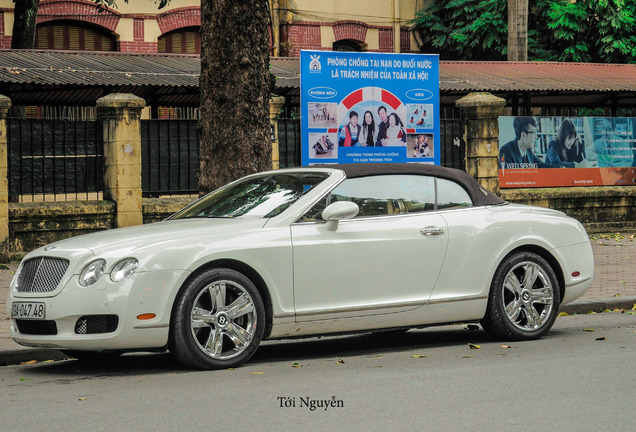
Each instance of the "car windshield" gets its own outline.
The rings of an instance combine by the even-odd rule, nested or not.
[[[211,193],[174,215],[169,219],[202,218],[268,218],[276,216],[286,209],[315,186],[328,177],[330,173],[322,172],[287,172],[285,173],[276,173],[247,178],[219,189]]]

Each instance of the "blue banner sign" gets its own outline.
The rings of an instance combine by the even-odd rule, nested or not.
[[[301,53],[301,90],[302,142],[301,147],[302,165],[325,163],[398,162],[440,163],[439,82],[439,60],[437,55],[417,54],[390,54],[322,51],[303,51]]]

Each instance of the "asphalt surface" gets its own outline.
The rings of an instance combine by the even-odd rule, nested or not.
[[[560,311],[571,314],[579,314],[618,309],[630,309],[636,306],[636,236],[630,233],[619,235],[591,235],[592,243],[595,259],[595,275],[591,289],[579,299],[566,305],[561,305]],[[18,345],[10,338],[10,320],[6,305],[9,287],[19,262],[0,264],[0,366],[35,361],[56,360],[66,358],[60,351],[52,349],[29,348]]]

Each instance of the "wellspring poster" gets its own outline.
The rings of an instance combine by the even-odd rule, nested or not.
[[[553,117],[501,116],[499,120],[499,154],[498,159],[500,188],[557,187],[580,186],[636,186],[636,118],[616,117]]]
[[[326,163],[399,162],[440,163],[439,138],[439,60],[437,55],[413,54],[393,54],[317,51],[302,50],[301,55],[301,128],[302,134],[301,155],[302,165],[322,164]]]

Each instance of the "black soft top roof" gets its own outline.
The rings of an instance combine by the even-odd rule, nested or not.
[[[494,205],[506,202],[490,191],[482,187],[475,179],[465,172],[455,169],[442,167],[428,164],[412,163],[359,163],[355,164],[321,165],[324,167],[340,169],[345,172],[347,178],[353,178],[377,175],[404,174],[419,175],[425,175],[445,179],[456,182],[460,185],[467,191],[475,205]]]

